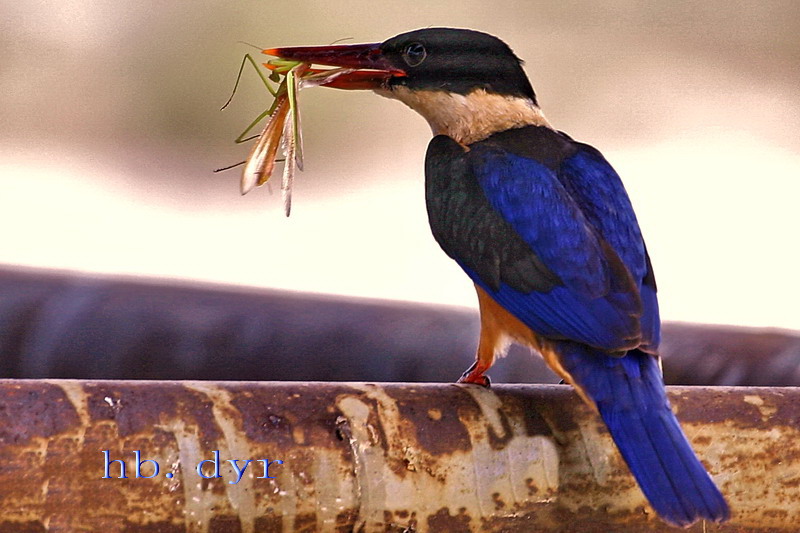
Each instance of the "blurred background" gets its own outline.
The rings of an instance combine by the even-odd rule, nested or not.
[[[60,2],[2,2],[0,18],[0,264],[9,267],[41,267],[89,273],[214,282],[222,284],[475,307],[472,284],[438,248],[427,227],[423,191],[423,159],[430,132],[424,120],[400,104],[370,94],[312,88],[301,95],[307,169],[296,178],[292,217],[284,219],[279,194],[264,187],[242,197],[238,193],[239,168],[215,175],[211,170],[245,159],[249,148],[232,141],[271,101],[254,72],[246,69],[232,105],[219,112],[230,94],[243,54],[259,52],[241,41],[261,47],[380,41],[401,32],[425,26],[469,27],[501,36],[524,61],[547,117],[558,128],[599,148],[619,171],[632,198],[653,259],[664,320],[800,329],[800,254],[798,248],[800,172],[800,4],[792,0],[761,2],[534,1],[464,0],[433,3],[290,1],[122,2],[64,0]]]

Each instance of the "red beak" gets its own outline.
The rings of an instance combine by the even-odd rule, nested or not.
[[[407,75],[404,71],[392,65],[381,52],[379,43],[366,44],[276,48],[264,50],[262,53],[290,60],[300,61],[310,64],[356,69],[355,71],[337,76],[323,86],[352,90],[357,89],[377,89],[385,85],[386,81],[392,77]]]

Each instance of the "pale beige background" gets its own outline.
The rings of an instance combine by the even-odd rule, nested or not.
[[[656,267],[665,319],[800,328],[800,258],[798,252],[800,181],[800,4],[794,1],[544,2],[458,0],[449,2],[308,1],[240,2],[2,1],[0,18],[0,263],[184,278],[379,297],[473,305],[472,286],[430,238],[424,211],[422,159],[430,134],[424,121],[401,105],[370,94],[317,89],[302,93],[307,169],[297,180],[293,217],[283,219],[279,197],[261,189],[243,198],[238,195],[238,171],[214,175],[210,170],[243,159],[248,149],[231,141],[269,101],[251,71],[229,110],[217,110],[228,96],[247,41],[260,46],[323,44],[351,36],[353,42],[377,41],[420,26],[443,25],[480,29],[503,37],[524,60],[547,116],[557,127],[601,149],[620,172],[633,199]]]

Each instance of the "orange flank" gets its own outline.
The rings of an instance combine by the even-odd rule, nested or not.
[[[482,289],[476,285],[479,304],[481,326],[479,343],[475,365],[458,381],[464,383],[488,384],[487,378],[483,375],[493,365],[495,358],[504,356],[510,343],[515,342],[531,348],[541,354],[548,366],[567,382],[573,385],[584,401],[595,410],[595,404],[579,386],[575,384],[571,376],[561,365],[558,355],[548,340],[540,337],[517,318],[504,308]]]

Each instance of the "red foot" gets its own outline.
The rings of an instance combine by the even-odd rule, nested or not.
[[[491,384],[490,378],[483,373],[489,368],[485,368],[476,361],[468,370],[464,372],[457,382],[462,383],[476,384],[484,387],[489,388]]]

